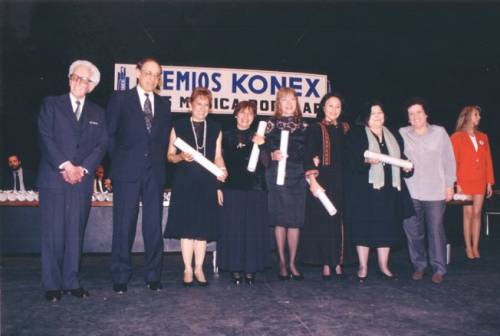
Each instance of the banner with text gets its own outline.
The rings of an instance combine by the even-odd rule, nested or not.
[[[252,100],[256,102],[259,115],[273,115],[276,92],[282,87],[289,87],[295,89],[298,94],[304,117],[315,117],[321,98],[328,90],[327,75],[257,70],[175,66],[162,66],[162,71],[159,94],[170,98],[173,112],[190,112],[189,105],[189,98],[193,89],[197,87],[205,87],[212,91],[213,96],[212,109],[213,113],[226,114],[231,114],[240,100]],[[136,66],[132,64],[115,64],[115,90],[125,90],[136,86]]]

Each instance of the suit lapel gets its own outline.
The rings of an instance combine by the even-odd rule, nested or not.
[[[143,108],[140,101],[139,96],[139,94],[136,87],[130,90],[130,92],[131,106],[135,106],[137,107],[132,109],[137,112],[139,115],[141,122],[142,120],[141,125],[143,129],[146,134],[148,133],[147,131],[146,124],[144,116]]]
[[[62,96],[61,104],[64,106],[62,108],[64,116],[69,119],[73,127],[77,127],[78,126],[78,122],[74,113],[69,95],[69,94],[66,95]]]

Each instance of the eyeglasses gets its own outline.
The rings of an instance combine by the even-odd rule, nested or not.
[[[161,73],[156,73],[149,71],[145,71],[141,70],[141,73],[146,77],[153,77],[159,79],[161,77]]]
[[[70,80],[76,82],[81,83],[86,85],[90,85],[94,83],[94,81],[89,78],[85,77],[82,77],[75,74],[73,74],[70,76]]]

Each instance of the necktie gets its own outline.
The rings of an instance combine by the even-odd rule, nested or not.
[[[144,111],[143,109],[145,119],[146,127],[149,133],[151,131],[153,117],[152,108],[151,102],[149,98],[149,94],[147,93],[145,93],[146,99],[144,105]]]
[[[79,120],[81,115],[81,103],[80,101],[76,101],[76,104],[77,106],[74,112],[77,120]]]
[[[15,177],[15,181],[14,190],[16,190],[20,191],[20,185],[19,172],[17,171],[14,172]]]

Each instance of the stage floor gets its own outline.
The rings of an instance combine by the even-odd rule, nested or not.
[[[56,305],[45,301],[40,284],[40,261],[38,256],[3,256],[1,263],[1,335],[62,335],[66,336],[125,335],[143,336],[150,335],[354,335],[500,335],[500,243],[491,237],[482,243],[482,258],[477,261],[466,261],[462,247],[454,247],[448,274],[441,285],[434,285],[427,274],[423,281],[415,282],[410,279],[411,268],[404,248],[392,254],[392,270],[400,276],[398,281],[383,280],[377,275],[376,260],[371,256],[369,281],[361,285],[356,282],[354,265],[346,267],[347,279],[323,281],[319,275],[320,267],[301,266],[306,278],[303,282],[277,280],[275,267],[257,275],[257,282],[251,287],[244,284],[239,287],[232,286],[227,272],[214,277],[208,259],[205,266],[210,282],[209,288],[184,288],[181,284],[181,256],[175,253],[166,255],[164,260],[163,291],[155,292],[146,289],[141,274],[142,255],[134,256],[137,272],[129,284],[129,291],[124,295],[117,295],[112,291],[109,271],[110,255],[86,255],[83,259],[82,285],[91,292],[91,298],[82,300],[67,295]]]

